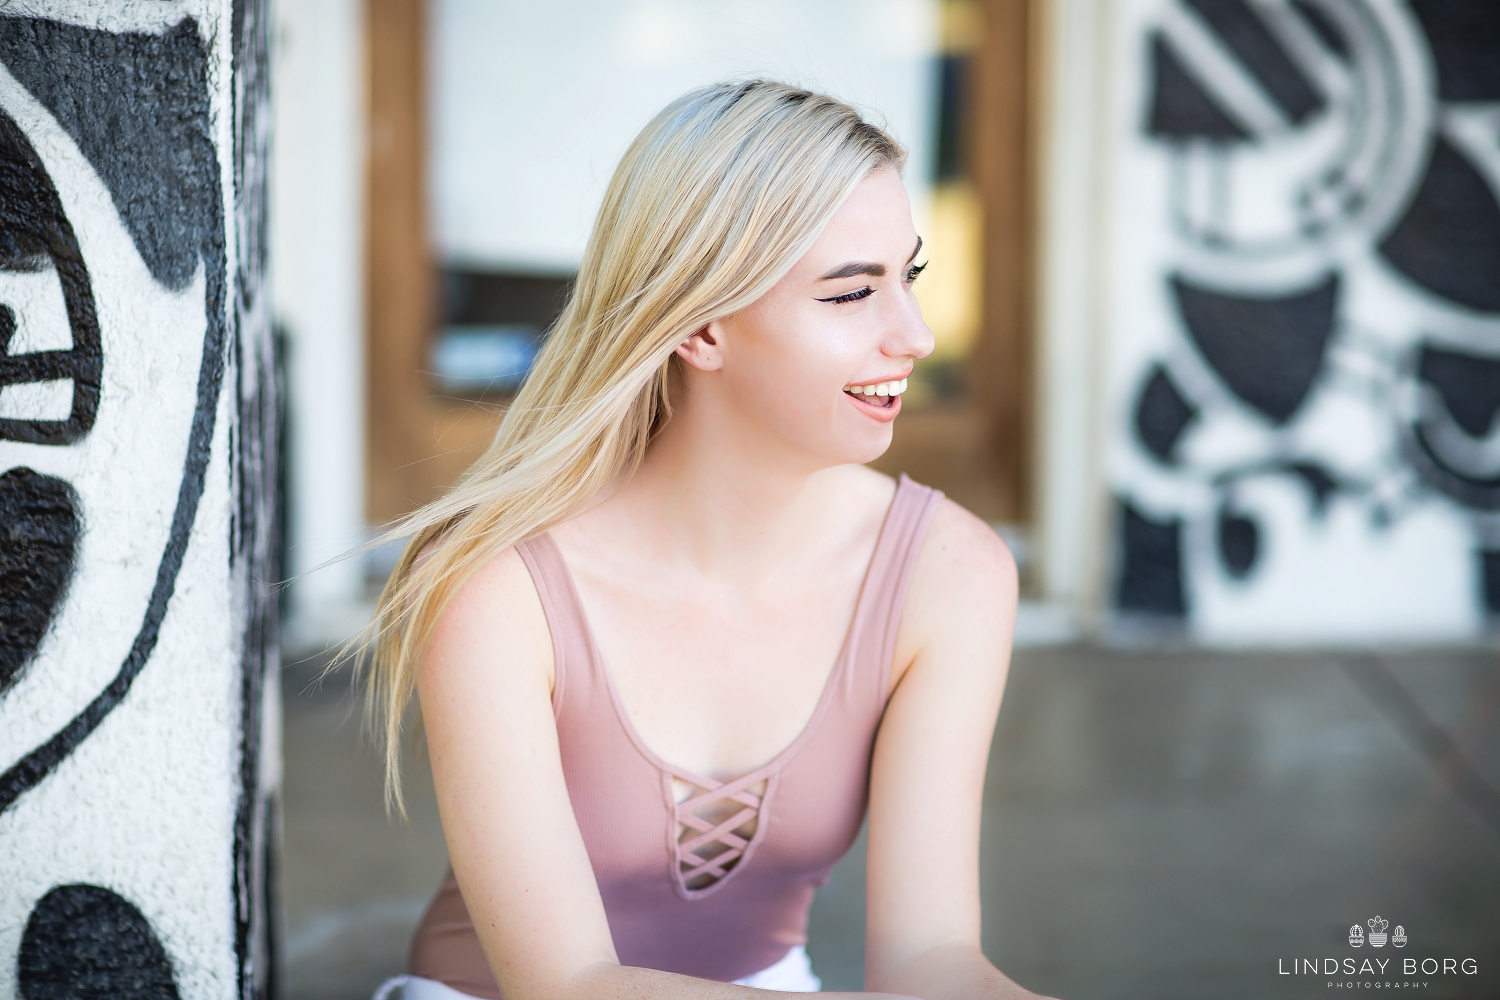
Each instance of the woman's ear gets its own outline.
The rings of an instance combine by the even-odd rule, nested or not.
[[[703,371],[716,371],[723,367],[724,360],[721,346],[722,330],[719,323],[715,321],[698,330],[676,348],[676,353],[689,365]]]

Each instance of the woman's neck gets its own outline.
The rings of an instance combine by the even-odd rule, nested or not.
[[[648,547],[654,558],[680,562],[710,577],[756,578],[785,570],[828,528],[830,517],[835,514],[842,467],[825,467],[737,415],[714,413],[711,405],[694,406],[686,399],[655,438],[640,468],[620,490],[594,512],[598,527],[625,543],[637,540]]]

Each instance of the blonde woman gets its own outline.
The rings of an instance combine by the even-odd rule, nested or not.
[[[981,955],[977,852],[984,765],[1006,675],[1016,597],[1014,562],[992,529],[933,491],[864,468],[888,447],[912,365],[934,347],[911,287],[922,267],[895,141],[841,102],[775,83],[760,81],[701,89],[670,104],[637,137],[612,178],[570,300],[489,450],[452,492],[402,526],[414,536],[379,605],[371,680],[386,732],[389,790],[399,806],[397,743],[407,702],[417,692],[452,870],[417,931],[404,992],[409,999],[747,998],[758,989],[817,991],[803,946],[808,904],[869,813],[866,984],[879,995],[936,998],[1030,997]]]

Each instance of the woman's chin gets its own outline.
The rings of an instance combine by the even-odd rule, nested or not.
[[[866,464],[876,461],[889,450],[893,437],[893,427],[890,423],[872,428],[861,428],[862,432],[841,442],[834,452],[839,456],[835,464]]]

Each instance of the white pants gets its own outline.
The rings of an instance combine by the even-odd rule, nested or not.
[[[773,991],[796,992],[820,992],[822,982],[812,971],[804,946],[798,945],[791,948],[782,959],[770,966],[743,978],[734,981],[735,984]],[[404,975],[387,980],[374,995],[373,1000],[391,1000],[392,992],[400,988],[399,1000],[475,1000],[471,996],[436,981],[411,975]]]

